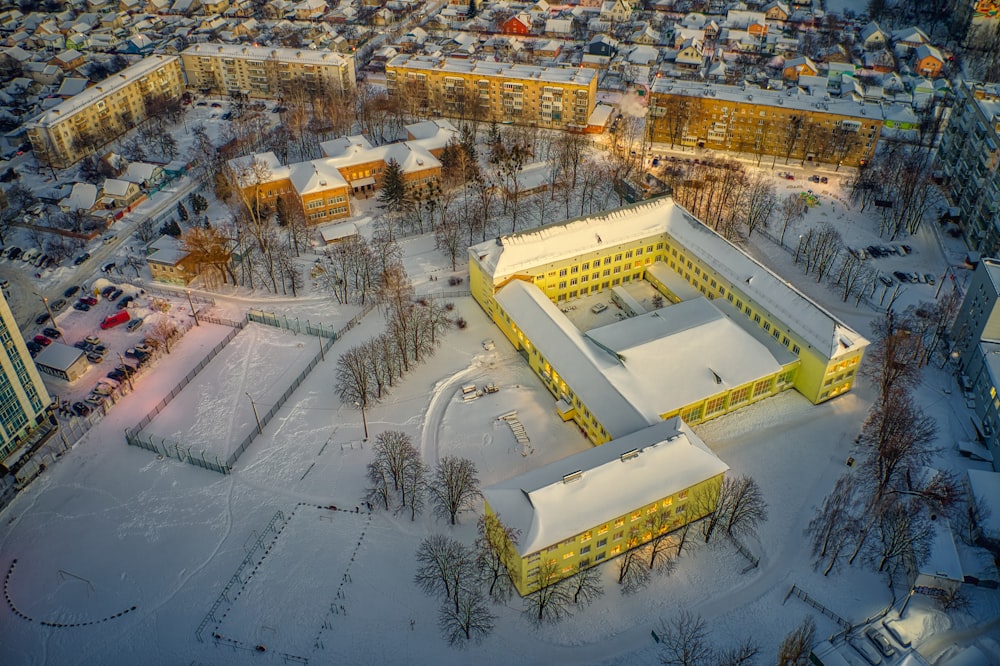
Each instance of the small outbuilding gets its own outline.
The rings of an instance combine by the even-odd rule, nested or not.
[[[75,381],[88,371],[89,364],[83,351],[74,347],[58,342],[54,342],[41,351],[35,360],[36,365],[41,372],[63,379],[71,383]]]

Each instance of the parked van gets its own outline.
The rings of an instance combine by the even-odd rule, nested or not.
[[[108,329],[129,321],[130,317],[129,313],[125,310],[121,310],[105,318],[100,325],[101,329]]]

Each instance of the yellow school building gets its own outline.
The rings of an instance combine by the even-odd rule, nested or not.
[[[631,476],[634,465],[615,468],[626,476],[614,485],[577,484],[571,493],[560,485],[582,469],[584,480],[633,450],[649,453],[643,460],[664,459],[658,473],[669,476],[706,450],[687,428],[794,388],[815,404],[850,391],[868,341],[821,306],[665,197],[603,214],[561,222],[472,246],[469,251],[471,294],[552,393],[554,408],[566,422],[572,420],[596,447],[485,490],[486,510],[520,531],[523,539],[509,547],[511,575],[523,595],[536,587],[539,560],[563,562],[559,577],[620,553],[622,528],[653,512],[675,507],[669,530],[702,516],[692,511],[676,513],[676,507],[693,492],[713,492],[726,466],[699,465],[664,484],[646,487]],[[544,507],[557,531],[531,527],[541,508],[538,497],[553,500]],[[629,293],[639,286],[657,295],[648,308]],[[595,539],[596,550],[583,544],[609,532],[611,539]],[[634,525],[643,544],[652,534]],[[582,516],[566,522],[560,512]],[[681,435],[664,435],[665,424]]]

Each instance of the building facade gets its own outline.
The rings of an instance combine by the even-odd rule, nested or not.
[[[40,375],[28,351],[13,315],[4,297],[0,294],[0,342],[2,346],[0,353],[0,461],[4,468],[11,470],[20,456],[22,449],[29,441],[33,434],[49,417],[52,401],[44,386]]]
[[[319,224],[349,217],[351,213],[351,196],[371,196],[380,187],[387,164],[394,160],[400,167],[407,187],[429,193],[434,185],[440,181],[442,164],[438,158],[449,141],[457,138],[458,132],[448,121],[436,120],[406,126],[409,140],[376,146],[360,135],[339,138],[320,144],[326,157],[283,166],[272,152],[231,160],[229,166],[235,181],[242,188],[244,201],[251,205],[274,210],[279,198],[300,207],[308,224]]]
[[[1000,314],[1000,260],[986,258],[981,260],[974,272],[952,330],[953,351],[957,356],[961,383],[966,391],[972,393],[975,406],[977,436],[987,447],[992,455],[994,469],[1000,472],[1000,395]]]
[[[116,138],[144,121],[159,100],[172,100],[178,98],[184,91],[184,80],[179,57],[154,54],[95,85],[41,114],[26,125],[27,135],[40,162],[59,168],[68,167],[100,146]]]
[[[708,515],[715,504],[723,475],[728,468],[679,418],[650,426],[599,447],[595,447],[486,488],[483,492],[487,522],[493,517],[519,535],[515,543],[502,539],[493,545],[502,554],[511,579],[521,596],[603,562]]]
[[[944,186],[952,204],[961,210],[961,225],[970,246],[986,255],[996,255],[1000,247],[1000,134],[1000,85],[962,81],[955,89],[956,98],[946,127],[942,135],[938,156],[944,178]]]
[[[584,129],[596,105],[597,73],[587,68],[545,67],[441,57],[400,55],[386,63],[386,79],[389,95],[404,104],[446,117],[562,129]]]
[[[657,143],[770,156],[804,162],[817,162],[856,167],[875,153],[883,124],[882,112],[877,105],[866,105],[852,100],[832,98],[826,94],[810,95],[791,90],[778,91],[657,78],[651,90],[648,130],[650,140]]]
[[[850,391],[868,341],[806,296],[687,213],[667,197],[598,216],[582,218],[506,236],[470,248],[470,292],[491,319],[526,359],[552,394],[564,419],[572,419],[592,442],[599,445],[663,418],[680,416],[693,424],[732,411],[792,387],[816,404]],[[572,300],[644,279],[670,301],[687,307],[671,322],[671,307],[635,318],[642,329],[580,333],[561,312]],[[657,378],[644,377],[643,372],[655,372],[656,356],[676,346],[661,342],[697,329],[706,335],[675,338],[695,347],[682,348]],[[730,349],[747,351],[759,366],[720,354]],[[648,368],[629,366],[629,359],[649,359]],[[706,300],[711,308],[687,303]],[[716,342],[707,347],[700,337]],[[666,316],[665,324],[651,321]]]
[[[289,96],[295,92],[304,90],[311,94],[321,94],[325,91],[334,92],[345,92],[353,89],[355,78],[354,56],[325,51],[302,49],[275,48],[216,43],[204,43],[189,47],[180,53],[189,88],[211,94],[273,99]]]

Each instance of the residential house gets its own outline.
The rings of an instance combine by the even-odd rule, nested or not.
[[[919,75],[930,78],[936,78],[940,73],[945,61],[943,56],[940,50],[933,46],[928,44],[922,44],[914,50],[915,70]]]
[[[766,20],[784,23],[791,17],[791,11],[788,5],[782,2],[771,2],[762,8]]]
[[[930,44],[930,38],[919,28],[915,26],[910,27],[894,31],[891,36],[894,44],[897,51],[907,52],[925,44]]]
[[[696,69],[701,67],[704,61],[704,46],[702,42],[695,38],[691,38],[682,43],[677,53],[675,59],[676,66]]]
[[[887,35],[876,22],[872,21],[865,25],[861,30],[859,34],[859,39],[861,46],[864,51],[878,51],[884,49],[889,41]]]
[[[602,3],[599,16],[600,20],[612,23],[624,23],[630,20],[632,12],[632,6],[625,0],[607,0]]]
[[[524,12],[510,17],[501,24],[501,33],[511,35],[527,35],[531,33],[532,22],[530,16]]]
[[[819,75],[819,68],[810,58],[803,56],[802,57],[794,58],[785,62],[782,70],[783,78],[792,81],[797,81],[801,75],[814,76]]]
[[[136,183],[130,182],[123,180],[110,178],[105,180],[101,190],[101,203],[106,209],[125,208],[129,207],[138,201],[143,195],[139,187]]]
[[[181,286],[188,286],[198,275],[197,268],[179,239],[164,235],[148,246],[146,259],[153,281]]]
[[[84,55],[78,51],[70,49],[61,52],[54,56],[49,62],[50,65],[56,66],[65,71],[71,71],[82,66],[85,62]]]
[[[165,173],[163,167],[158,164],[139,162],[131,162],[123,175],[120,179],[136,184],[142,188],[147,190],[155,187],[161,183],[165,178]]]

